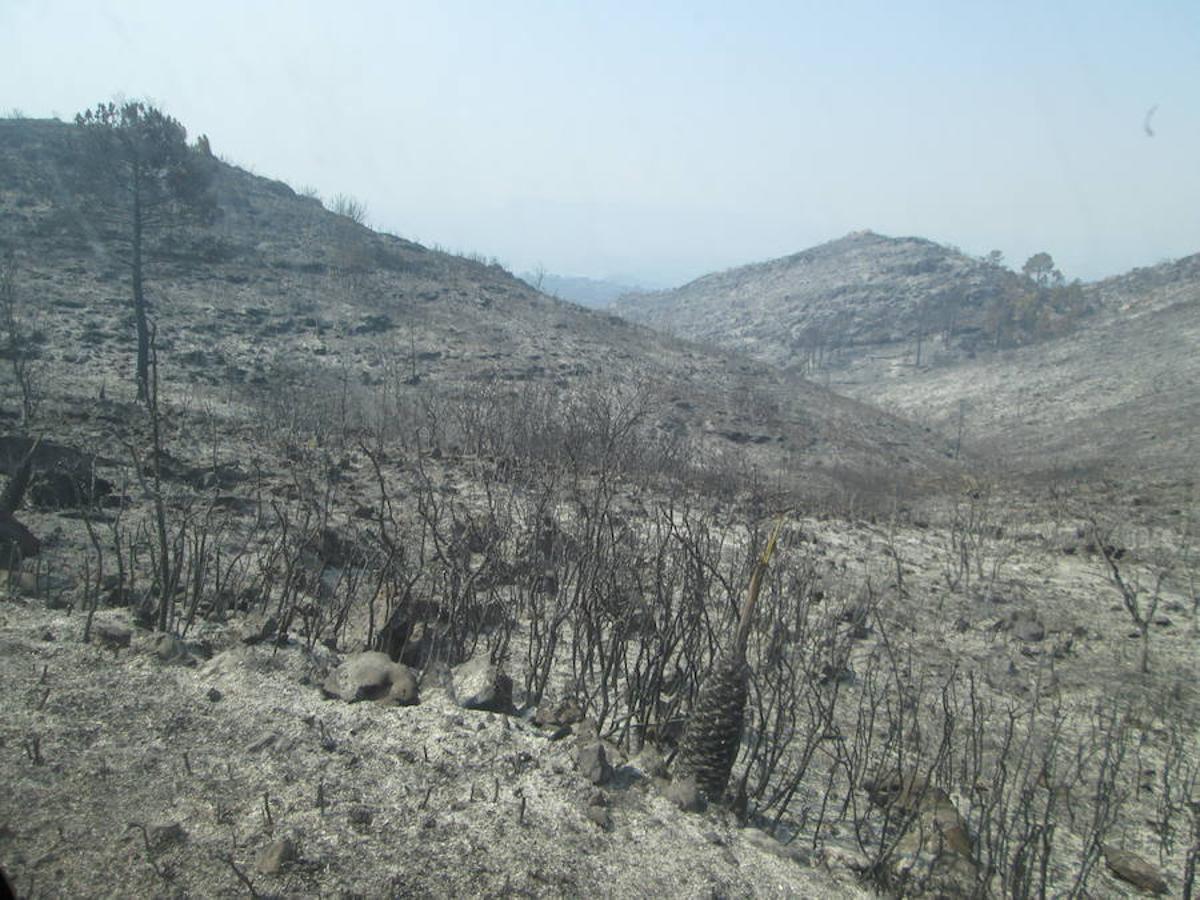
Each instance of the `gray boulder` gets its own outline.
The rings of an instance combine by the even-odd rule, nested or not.
[[[512,679],[484,657],[478,657],[456,668],[452,674],[452,689],[457,704],[466,709],[508,713],[512,711]]]
[[[339,698],[347,702],[373,701],[382,705],[408,706],[417,704],[419,700],[416,678],[408,667],[394,662],[383,652],[363,652],[349,655],[339,667],[329,674],[322,688],[328,696]]]
[[[108,621],[95,623],[92,628],[91,635],[96,642],[116,651],[130,646],[132,638],[132,629],[128,626],[120,623]]]
[[[611,780],[613,771],[603,744],[599,740],[589,742],[579,747],[577,754],[577,763],[582,774],[592,783],[598,785],[605,784]]]
[[[259,854],[256,860],[256,869],[261,873],[269,875],[277,875],[287,863],[296,860],[298,856],[295,842],[290,837],[284,837],[274,841],[265,847]]]
[[[197,661],[187,644],[176,636],[164,633],[159,635],[155,641],[155,653],[162,662],[168,665],[195,666]]]

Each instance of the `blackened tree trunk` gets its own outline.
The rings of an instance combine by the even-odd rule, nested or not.
[[[132,223],[131,272],[134,316],[137,342],[136,370],[137,398],[141,403],[149,400],[149,370],[150,344],[147,308],[144,287],[143,262],[143,241],[144,227],[139,174],[135,170],[133,192]]]
[[[151,320],[145,286],[147,265],[151,260],[145,239],[166,228],[207,221],[214,207],[209,189],[215,169],[210,155],[188,148],[184,126],[155,108],[135,101],[122,104],[102,104],[75,117],[80,139],[78,186],[86,211],[105,227],[104,231],[114,245],[115,256],[130,268],[133,312],[137,342],[135,375],[138,400],[151,402]]]

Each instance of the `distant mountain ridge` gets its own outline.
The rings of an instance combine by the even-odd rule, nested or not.
[[[570,276],[548,273],[524,272],[518,276],[525,282],[546,294],[590,308],[600,309],[608,307],[620,296],[644,289],[637,284],[580,276]]]
[[[789,256],[706,275],[675,290],[624,295],[613,307],[618,314],[680,336],[746,352],[766,361],[786,366],[831,348],[891,342],[924,331],[951,329],[963,334],[982,329],[984,311],[990,301],[1020,287],[1024,279],[1012,272],[925,239],[914,237],[891,238],[868,231],[861,231]]]
[[[1200,254],[1091,283],[1052,287],[922,238],[894,238],[860,231],[790,256],[707,275],[673,291],[627,295],[614,306],[620,314],[668,332],[801,371],[839,392],[934,427],[950,438],[961,432],[966,443],[1032,470],[1062,466],[1145,467],[1176,475],[1194,466],[1194,448],[1200,441],[1200,410],[1193,386],[1200,381],[1200,365],[1193,347],[1200,345]],[[1023,316],[1037,333],[1003,341],[1002,327]],[[1068,310],[1030,306],[1040,298],[1054,300],[1060,295],[1071,303]]]

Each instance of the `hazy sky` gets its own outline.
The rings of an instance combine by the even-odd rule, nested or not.
[[[115,95],[151,98],[230,161],[324,195],[347,193],[366,203],[371,225],[428,244],[496,256],[516,271],[541,263],[552,272],[676,282],[716,269],[794,252],[857,229],[928,237],[979,255],[997,247],[1017,266],[1035,250],[1049,250],[1069,277],[1095,278],[1200,250],[1200,2],[819,2],[350,2],[133,2],[0,0],[0,110],[64,117]],[[1152,137],[1142,127],[1153,106]]]

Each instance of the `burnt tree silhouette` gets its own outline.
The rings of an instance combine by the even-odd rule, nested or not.
[[[131,270],[132,305],[137,337],[136,381],[139,401],[148,400],[150,356],[150,335],[145,285],[148,235],[171,224],[206,218],[213,208],[210,185],[214,168],[208,156],[187,146],[185,128],[173,118],[142,102],[133,102],[100,104],[74,118],[79,132],[81,194],[86,212],[102,225],[120,249],[114,254]]]

